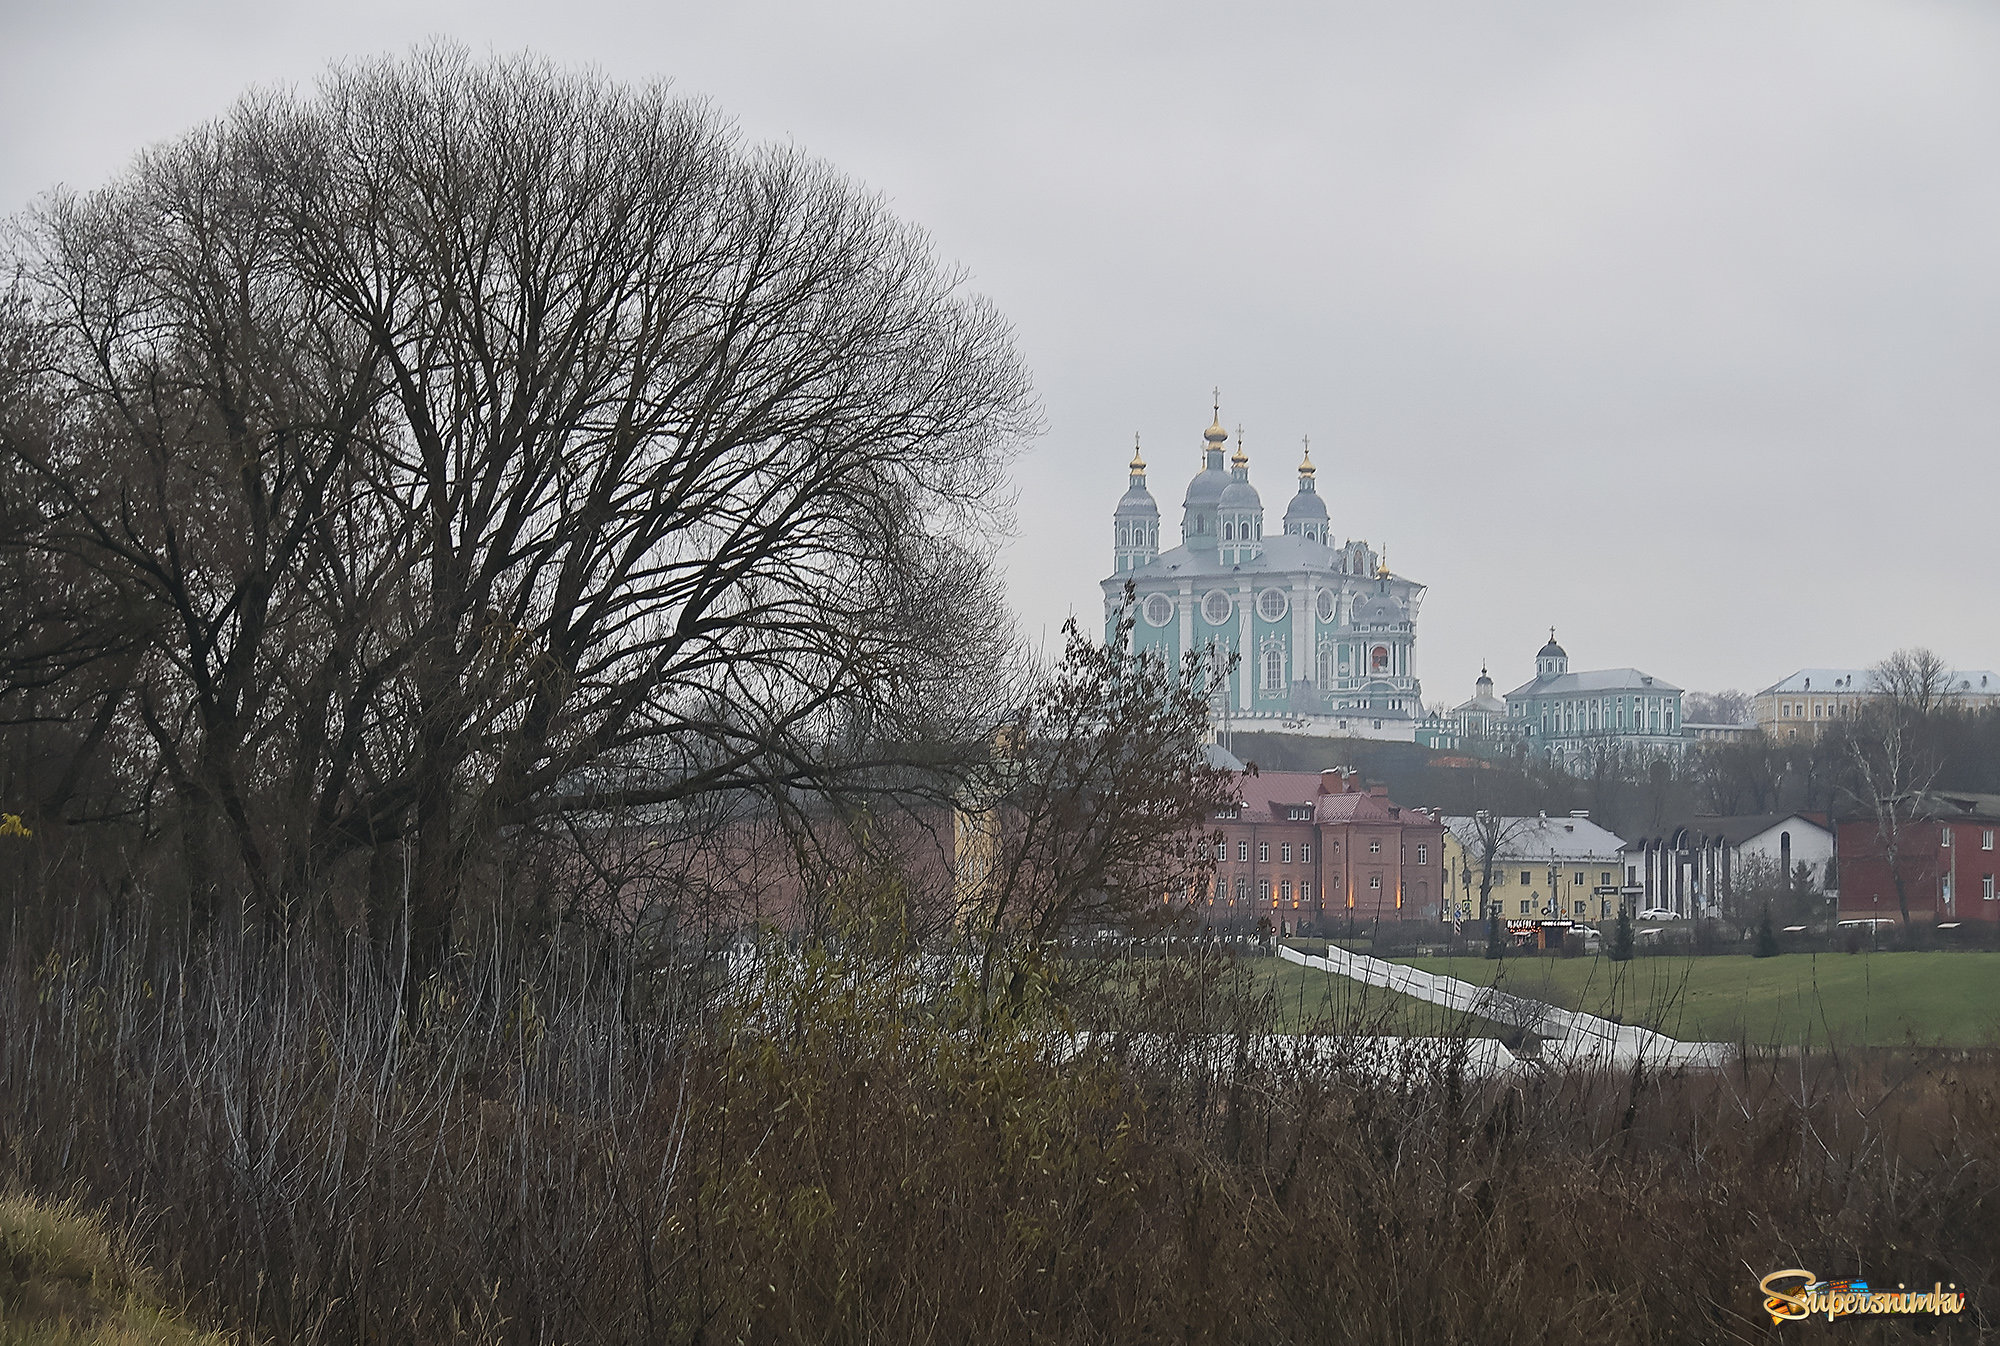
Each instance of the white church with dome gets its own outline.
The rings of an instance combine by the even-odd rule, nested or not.
[[[1414,663],[1415,624],[1424,586],[1390,572],[1382,557],[1362,539],[1337,544],[1308,448],[1299,466],[1297,492],[1286,507],[1281,530],[1267,534],[1261,498],[1252,483],[1241,430],[1225,470],[1228,435],[1220,423],[1219,408],[1204,437],[1201,468],[1191,479],[1184,499],[1180,545],[1161,551],[1159,510],[1147,487],[1146,463],[1135,449],[1127,489],[1114,514],[1114,573],[1103,581],[1109,633],[1129,583],[1135,591],[1134,647],[1178,660],[1185,651],[1209,649],[1241,657],[1217,716],[1226,728],[1411,741],[1423,712]]]

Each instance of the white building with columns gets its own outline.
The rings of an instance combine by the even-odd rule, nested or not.
[[[1209,650],[1240,658],[1217,719],[1228,728],[1411,741],[1422,713],[1421,688],[1414,669],[1415,624],[1424,586],[1394,574],[1364,539],[1337,543],[1308,450],[1298,468],[1298,486],[1278,528],[1267,532],[1261,498],[1251,482],[1241,432],[1225,468],[1227,440],[1218,411],[1204,436],[1201,465],[1185,492],[1179,545],[1161,551],[1159,510],[1147,487],[1147,464],[1136,450],[1129,468],[1129,485],[1114,514],[1114,572],[1102,582],[1109,633],[1129,583],[1135,591],[1134,648],[1177,660],[1188,650]]]

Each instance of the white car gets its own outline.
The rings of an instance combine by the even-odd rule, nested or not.
[[[1643,921],[1668,921],[1679,919],[1678,914],[1672,908],[1658,907],[1653,907],[1639,911],[1636,918]]]

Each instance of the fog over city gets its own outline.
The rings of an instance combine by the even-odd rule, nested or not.
[[[1968,668],[2000,666],[2000,605],[1992,601],[2000,354],[2000,13],[1956,4],[1328,5],[462,3],[9,3],[0,51],[0,211],[19,211],[52,185],[97,186],[144,147],[221,113],[250,85],[309,84],[331,59],[397,52],[435,36],[502,53],[521,50],[710,98],[753,138],[795,142],[879,191],[1010,317],[1037,383],[1045,428],[1017,463],[1018,514],[1005,557],[1012,601],[1029,636],[1048,644],[1070,611],[1095,628],[1133,433],[1140,433],[1170,546],[1218,384],[1225,425],[1240,426],[1266,510],[1281,512],[1307,434],[1337,538],[1366,537],[1397,571],[1428,585],[1416,654],[1428,701],[1462,701],[1484,659],[1503,690],[1531,675],[1534,651],[1554,625],[1577,668],[1632,664],[1689,688],[1762,687],[1801,666],[1859,666],[1915,644]]]

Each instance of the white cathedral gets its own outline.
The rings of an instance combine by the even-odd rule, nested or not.
[[[1219,727],[1411,741],[1423,712],[1413,658],[1416,617],[1424,586],[1393,574],[1363,539],[1336,545],[1308,449],[1298,469],[1298,488],[1284,514],[1283,533],[1266,536],[1260,495],[1251,484],[1241,432],[1225,472],[1226,431],[1219,422],[1219,410],[1204,436],[1203,463],[1185,493],[1180,546],[1161,552],[1159,511],[1146,485],[1146,464],[1135,448],[1127,489],[1114,514],[1114,574],[1104,580],[1107,636],[1116,622],[1127,583],[1135,590],[1134,647],[1177,660],[1185,651],[1209,648],[1241,657],[1218,714]]]

